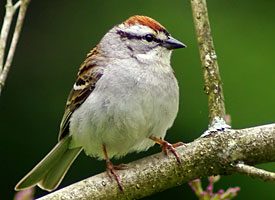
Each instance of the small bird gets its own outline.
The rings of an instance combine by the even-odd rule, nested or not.
[[[180,163],[180,160],[174,148],[182,143],[171,144],[164,140],[167,131],[172,125],[177,115],[179,103],[179,90],[177,81],[170,63],[171,50],[186,47],[183,43],[173,38],[161,24],[149,17],[136,15],[129,18],[121,24],[115,26],[107,32],[96,47],[92,49],[80,67],[76,80],[68,97],[63,118],[61,122],[57,145],[16,185],[15,190],[22,190],[37,185],[44,190],[51,191],[57,188],[71,165],[82,150],[89,156],[98,158],[106,161],[108,175],[114,177],[120,189],[123,190],[119,176],[116,174],[116,170],[124,167],[113,165],[110,159],[121,157],[131,152],[145,151],[156,143],[161,145],[164,152],[171,151]]]

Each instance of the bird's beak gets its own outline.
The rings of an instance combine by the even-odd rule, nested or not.
[[[170,50],[175,49],[188,47],[186,45],[181,42],[170,36],[169,35],[168,39],[161,44],[164,48],[165,47]]]

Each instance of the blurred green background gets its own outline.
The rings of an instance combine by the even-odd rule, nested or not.
[[[136,14],[148,15],[163,23],[173,36],[187,44],[188,48],[175,51],[173,55],[172,61],[180,86],[181,95],[179,115],[174,125],[169,131],[167,139],[172,142],[180,141],[190,142],[197,138],[208,127],[207,98],[203,91],[202,74],[197,45],[193,24],[190,2],[186,0],[144,0],[134,1],[124,0],[108,1],[96,0],[92,1],[84,0],[73,1],[61,0],[33,1],[30,5],[7,84],[0,99],[1,167],[1,199],[11,199],[14,194],[13,187],[56,143],[59,125],[67,96],[72,86],[79,66],[86,54],[114,24],[120,23],[130,16]],[[275,118],[274,104],[275,100],[275,61],[274,57],[275,47],[275,11],[275,1],[245,0],[210,0],[208,4],[212,30],[223,82],[227,112],[231,115],[233,128],[244,128],[274,122]],[[260,181],[241,175],[224,176],[216,186],[216,190],[233,186],[240,186],[241,190],[237,199],[275,199],[275,184]],[[75,162],[62,183],[62,187],[105,170],[104,162],[87,157],[82,153]],[[165,199],[177,194],[177,199],[197,199],[188,185],[184,184],[145,199]],[[128,162],[155,152],[160,152],[160,148],[156,146],[144,153],[132,154],[116,162]],[[0,19],[3,20],[5,0],[0,0]],[[275,163],[271,163],[259,166],[274,171]],[[45,195],[41,190],[37,190],[37,195]]]

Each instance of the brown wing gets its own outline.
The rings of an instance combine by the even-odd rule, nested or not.
[[[95,58],[95,56],[98,56],[99,52],[98,53],[98,48],[94,48],[87,56],[86,60],[83,62],[79,70],[77,78],[73,88],[70,93],[68,97],[66,105],[65,110],[60,126],[60,130],[58,139],[60,140],[61,139],[69,133],[69,126],[70,118],[72,114],[87,98],[94,89],[97,81],[98,81],[103,74],[103,68],[98,66],[97,65]]]

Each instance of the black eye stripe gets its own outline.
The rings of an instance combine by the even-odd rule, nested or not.
[[[155,38],[152,40],[158,43],[163,43],[163,40],[153,37]]]
[[[124,32],[120,30],[117,31],[117,32],[121,37],[125,37],[129,39],[142,39],[142,37],[140,36],[134,35]]]
[[[157,38],[153,35],[152,34],[148,34],[144,36],[133,35],[129,33],[119,30],[117,32],[121,37],[125,37],[131,40],[132,39],[142,40],[143,39],[149,42],[153,41],[157,43],[163,43],[163,40]],[[147,39],[148,35],[152,35],[148,37],[152,37],[153,38],[149,38],[153,40],[149,41]]]

